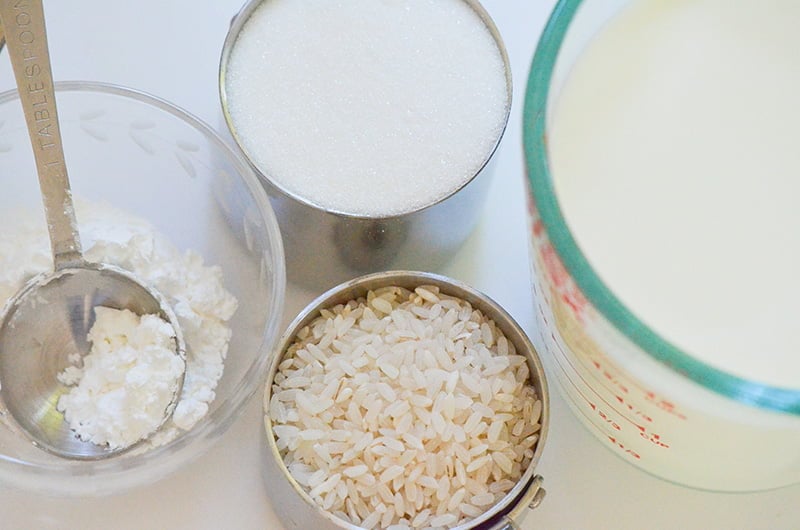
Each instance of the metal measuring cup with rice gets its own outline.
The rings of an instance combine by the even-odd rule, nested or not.
[[[549,419],[548,392],[541,363],[531,342],[515,321],[499,306],[483,294],[460,282],[429,273],[399,271],[371,274],[342,284],[317,298],[293,321],[283,336],[269,368],[264,398],[265,421],[264,470],[274,507],[288,528],[409,528],[510,529],[543,499],[542,478],[534,473],[547,433]]]

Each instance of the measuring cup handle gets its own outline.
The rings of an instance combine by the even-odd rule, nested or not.
[[[0,24],[5,30],[7,47],[9,52],[35,158],[56,270],[83,262],[57,114],[55,94],[48,48],[42,0],[28,0],[24,3],[17,0],[0,0]]]
[[[504,517],[504,520],[500,524],[491,530],[520,530],[513,520],[509,519],[508,517]]]
[[[539,475],[535,475],[512,509],[503,518],[503,519],[494,525],[490,530],[519,530],[518,524],[521,523],[528,510],[537,508],[545,497],[546,491],[542,486],[543,481],[543,477]]]

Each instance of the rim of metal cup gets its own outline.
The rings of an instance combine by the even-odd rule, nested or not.
[[[546,443],[549,426],[549,392],[542,363],[532,342],[524,331],[508,312],[492,299],[483,293],[462,282],[440,275],[426,272],[398,270],[373,273],[350,280],[328,290],[308,304],[289,325],[280,339],[268,369],[262,407],[269,457],[274,459],[286,480],[309,508],[316,511],[341,528],[354,530],[362,528],[340,518],[319,506],[290,474],[278,449],[268,408],[272,393],[273,382],[286,351],[294,341],[297,333],[319,316],[319,311],[366,295],[367,291],[389,286],[397,286],[412,289],[424,285],[433,285],[439,287],[443,293],[466,301],[492,319],[514,345],[518,353],[527,357],[531,381],[543,406],[539,421],[541,426],[531,462],[513,488],[498,502],[478,517],[452,530],[488,529],[504,523],[507,516],[513,518],[528,506],[536,507],[544,495],[544,490],[538,490],[543,479],[534,473]],[[526,495],[533,487],[539,491],[530,491],[531,495]]]
[[[499,146],[507,128],[513,101],[513,81],[509,58],[502,38],[493,20],[478,0],[461,0],[475,12],[490,32],[498,48],[504,65],[507,93],[506,107],[502,127],[492,148],[487,152],[483,161],[470,178],[449,193],[433,202],[404,212],[388,215],[365,215],[324,207],[288,190],[256,165],[240,138],[229,111],[226,81],[229,59],[240,33],[252,14],[265,0],[249,0],[232,19],[222,49],[218,73],[218,83],[220,102],[226,125],[236,144],[255,173],[276,191],[289,198],[308,207],[344,218],[378,220],[400,218],[425,210],[443,202],[457,193],[475,179],[492,159]]]

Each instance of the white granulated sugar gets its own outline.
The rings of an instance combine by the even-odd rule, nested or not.
[[[439,528],[460,525],[483,514],[515,485],[532,460],[540,429],[541,402],[531,384],[528,364],[492,321],[464,301],[441,294],[436,287],[421,287],[412,292],[394,286],[370,292],[367,297],[325,310],[310,325],[301,330],[279,366],[266,408],[286,467],[317,504],[339,517],[365,528]]]
[[[128,447],[151,434],[159,427],[176,390],[180,377],[184,372],[184,361],[177,355],[175,331],[171,324],[156,315],[149,314],[140,316],[130,311],[99,306],[94,308],[96,319],[87,337],[91,344],[91,352],[82,358],[82,366],[70,366],[59,375],[59,380],[72,388],[58,399],[57,409],[63,413],[72,430],[83,440],[114,449]]]
[[[186,343],[186,364],[184,384],[172,417],[161,429],[142,444],[138,451],[169,442],[181,432],[189,429],[208,412],[209,404],[215,397],[215,389],[223,371],[231,330],[227,322],[236,310],[237,300],[224,288],[221,268],[205,265],[201,256],[190,250],[182,252],[144,220],[109,206],[79,201],[76,208],[86,260],[113,264],[131,272],[164,295],[175,313]],[[37,212],[13,212],[3,220],[4,231],[0,236],[0,305],[16,293],[26,280],[35,275],[53,269],[48,237],[41,213]]]
[[[366,0],[273,0],[262,2],[245,24],[231,52],[225,80],[229,113],[243,147],[260,170],[284,189],[319,206],[354,215],[383,216],[417,210],[453,192],[470,179],[485,162],[501,134],[509,103],[503,59],[496,43],[482,19],[462,0],[405,0],[401,2]]]

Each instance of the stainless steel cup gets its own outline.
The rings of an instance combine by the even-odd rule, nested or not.
[[[545,494],[542,477],[534,473],[544,447],[549,425],[549,394],[542,365],[534,346],[524,332],[508,313],[487,296],[460,282],[438,275],[420,272],[391,271],[375,273],[351,280],[329,290],[310,303],[291,323],[282,337],[268,369],[264,397],[265,424],[262,441],[263,473],[273,507],[287,529],[309,530],[358,530],[359,528],[324,510],[316,504],[290,474],[284,464],[275,440],[272,423],[268,415],[273,382],[285,352],[294,341],[297,333],[319,316],[320,310],[364,296],[371,290],[389,286],[399,286],[411,290],[422,285],[435,285],[443,293],[465,300],[495,323],[520,354],[527,358],[532,384],[542,402],[541,427],[533,458],[519,481],[500,502],[491,507],[481,516],[457,528],[457,530],[515,530],[529,509],[539,505]]]
[[[228,59],[243,26],[262,0],[250,0],[233,19],[222,50],[219,73],[219,89],[223,114],[229,130],[259,176],[270,197],[283,235],[287,264],[287,274],[290,280],[312,287],[325,289],[360,274],[390,269],[436,270],[452,256],[474,229],[480,217],[493,170],[492,160],[502,137],[502,131],[478,172],[462,186],[436,202],[404,214],[380,217],[352,215],[322,208],[283,188],[255,165],[241,142],[228,110],[226,79]],[[504,128],[507,123],[511,105],[512,81],[508,57],[499,32],[486,11],[477,0],[462,0],[476,12],[493,36],[501,53],[505,67],[508,103],[504,120]]]

